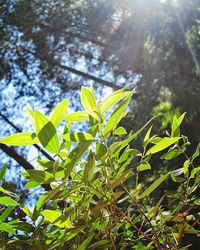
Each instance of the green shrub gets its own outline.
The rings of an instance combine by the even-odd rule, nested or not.
[[[199,145],[192,156],[187,156],[186,149],[188,142],[187,138],[180,134],[180,126],[185,114],[173,119],[171,131],[163,138],[151,134],[151,126],[144,137],[142,152],[134,148],[130,148],[129,143],[133,140],[143,131],[150,126],[151,120],[136,132],[128,135],[126,130],[118,125],[127,113],[126,109],[134,92],[122,89],[111,94],[101,102],[97,102],[92,88],[81,87],[81,101],[84,111],[67,114],[68,100],[66,99],[59,103],[48,117],[38,111],[27,110],[35,126],[35,131],[20,133],[1,139],[0,143],[16,146],[22,146],[40,143],[55,159],[51,161],[38,157],[38,167],[34,170],[28,170],[23,174],[27,181],[25,189],[30,189],[42,185],[47,190],[39,199],[32,210],[23,204],[21,197],[6,189],[4,180],[5,166],[1,169],[0,176],[1,183],[0,192],[1,216],[0,214],[1,249],[72,249],[77,250],[92,249],[187,249],[181,244],[186,234],[192,234],[198,237],[198,213],[194,213],[199,209],[200,201],[196,191],[199,187],[199,181],[200,167],[194,163],[199,154]],[[144,173],[151,170],[150,158],[157,153],[164,159],[168,161],[180,155],[184,156],[185,160],[182,166],[161,176],[146,187],[143,179]],[[151,195],[158,187],[162,187],[163,183],[167,178],[175,182],[177,186],[176,190],[166,190],[162,192],[162,196],[154,200]],[[71,123],[88,121],[89,127],[87,132],[71,131]],[[61,135],[55,130],[61,122],[65,125]],[[119,139],[110,145],[109,137],[114,135]],[[110,109],[113,110],[110,116],[108,114]]]

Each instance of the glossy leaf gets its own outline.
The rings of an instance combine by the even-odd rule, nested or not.
[[[49,118],[50,122],[51,121],[55,128],[57,127],[64,118],[66,115],[68,107],[69,99],[65,99],[63,100],[59,103],[57,105],[53,110],[50,115]]]
[[[179,137],[174,137],[172,138],[164,138],[155,145],[148,150],[146,154],[146,155],[153,154],[154,154],[163,150],[167,148],[176,142],[181,138]]]
[[[51,121],[48,120],[43,114],[38,111],[35,111],[35,122],[36,132],[39,140],[42,145],[45,149],[51,153],[57,153],[59,149],[59,142],[57,133],[55,128]]]
[[[167,175],[162,176],[158,179],[145,190],[139,197],[140,199],[144,198],[149,195],[163,182],[170,174],[170,173],[165,174]]]
[[[37,138],[35,133],[31,132],[22,132],[9,136],[5,137],[1,139],[0,138],[0,143],[15,146],[24,146],[33,144],[37,144],[39,142],[38,138]]]

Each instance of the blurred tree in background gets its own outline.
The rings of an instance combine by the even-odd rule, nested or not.
[[[20,118],[20,112],[27,104],[42,107],[47,113],[54,104],[67,95],[72,97],[73,109],[78,109],[77,92],[82,84],[87,85],[92,82],[101,94],[111,90],[108,88],[117,89],[130,83],[137,85],[136,94],[131,106],[132,114],[124,124],[129,130],[138,128],[154,114],[164,116],[163,129],[167,126],[171,115],[177,112],[187,112],[187,120],[183,126],[183,132],[187,134],[194,145],[199,141],[200,133],[200,125],[199,121],[200,113],[199,107],[200,103],[200,75],[199,62],[200,48],[199,44],[200,34],[200,0],[124,0],[90,0],[86,1],[62,0],[37,0],[33,1],[15,0],[6,1],[2,0],[0,8],[1,13],[0,24],[0,33],[1,37],[0,46],[0,63],[1,103],[0,112],[7,117],[13,117],[17,126],[31,126]],[[8,134],[4,118],[1,122],[2,134]]]

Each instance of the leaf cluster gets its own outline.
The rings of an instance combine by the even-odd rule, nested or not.
[[[142,150],[130,147],[130,143],[143,131],[148,127],[152,120],[148,122],[139,130],[128,135],[125,128],[119,126],[120,121],[127,115],[126,109],[134,93],[125,89],[121,89],[109,95],[102,101],[97,101],[92,85],[90,88],[81,87],[81,102],[84,110],[72,113],[67,113],[69,99],[65,99],[56,106],[49,117],[36,110],[26,109],[35,126],[35,131],[19,133],[0,139],[0,143],[16,146],[24,146],[39,143],[53,157],[52,161],[38,157],[36,169],[27,171],[23,174],[27,181],[25,189],[33,189],[38,186],[48,184],[48,188],[38,200],[32,210],[25,205],[20,196],[6,189],[4,183],[5,165],[1,168],[0,177],[1,184],[0,191],[0,202],[1,206],[0,225],[1,239],[4,249],[26,249],[95,249],[187,249],[181,244],[186,234],[193,234],[198,238],[199,231],[198,226],[199,220],[197,210],[200,204],[198,195],[200,167],[195,163],[200,153],[199,144],[192,157],[185,154],[188,143],[187,137],[180,134],[180,126],[184,118],[185,114],[173,119],[171,130],[163,138],[152,134],[152,126],[148,129],[144,138]],[[181,155],[185,156],[185,160],[182,167],[162,175],[146,187],[143,181],[139,181],[145,172],[151,171],[151,157],[157,154],[167,161]],[[153,193],[168,177],[177,185],[176,190],[165,190],[157,203],[152,198]],[[72,131],[72,123],[88,121],[88,130],[84,132]],[[57,126],[64,124],[63,133],[58,133]],[[114,134],[118,139],[112,144],[109,139]],[[171,205],[165,207],[166,202]]]

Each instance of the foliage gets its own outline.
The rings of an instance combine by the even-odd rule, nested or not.
[[[82,87],[81,94],[81,100],[84,111],[79,111],[72,114],[67,114],[68,106],[68,99],[59,103],[48,117],[36,110],[29,110],[29,114],[34,121],[35,131],[12,135],[1,139],[0,143],[21,146],[38,142],[54,157],[54,161],[38,158],[36,169],[26,171],[23,175],[27,180],[26,189],[31,189],[41,185],[45,188],[45,192],[38,200],[34,208],[27,208],[21,196],[10,191],[4,180],[6,165],[1,169],[0,176],[1,183],[0,194],[1,213],[0,218],[1,243],[2,249],[76,249],[80,250],[92,249],[188,249],[182,243],[186,234],[192,234],[198,237],[198,215],[197,211],[200,205],[198,193],[200,168],[196,162],[200,152],[199,144],[193,155],[189,156],[185,152],[188,144],[187,137],[180,134],[180,127],[185,114],[178,117],[174,117],[171,129],[164,137],[151,135],[152,125],[147,131],[143,141],[143,151],[130,147],[130,143],[143,131],[148,127],[151,121],[147,122],[140,130],[127,136],[125,128],[119,127],[119,123],[127,113],[126,108],[131,100],[134,91],[119,90],[111,94],[102,101],[97,101],[92,86],[88,88]],[[143,180],[139,181],[145,172],[151,171],[151,157],[158,154],[167,161],[182,154],[185,158],[183,165],[179,168],[162,175],[147,187]],[[152,194],[156,189],[160,188],[166,179],[170,179],[176,183],[176,190],[165,190],[158,199],[152,199]],[[87,120],[89,128],[86,132],[74,131],[70,128],[73,122],[81,122]],[[63,134],[58,133],[56,128],[60,123],[64,123]],[[110,145],[109,138],[113,133],[119,139]]]

